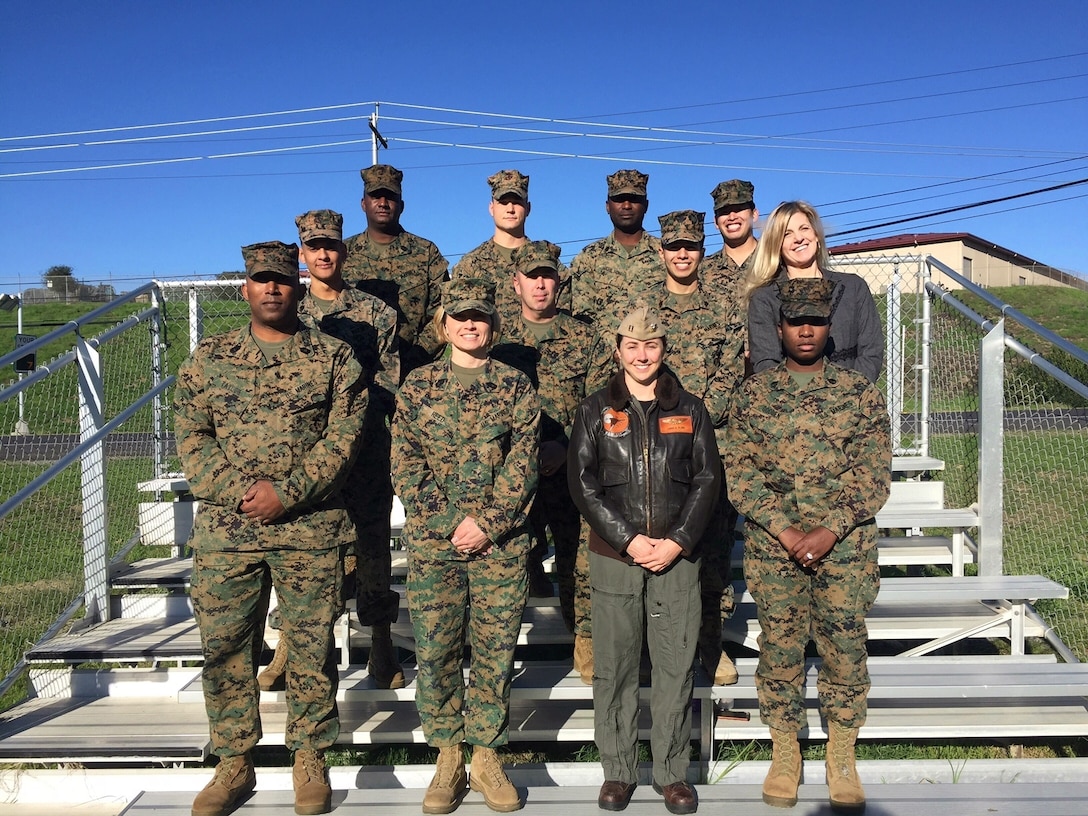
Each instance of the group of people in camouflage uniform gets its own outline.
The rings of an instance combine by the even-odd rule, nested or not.
[[[852,747],[865,712],[864,616],[876,594],[874,515],[887,493],[888,424],[875,381],[883,351],[873,300],[851,277],[830,271],[818,216],[801,201],[777,207],[757,242],[753,184],[738,179],[721,183],[711,193],[724,248],[704,259],[704,213],[685,209],[659,217],[661,239],[645,230],[648,176],[634,169],[607,176],[606,209],[614,229],[563,266],[557,245],[528,238],[529,177],[513,169],[489,177],[494,234],[451,270],[435,245],[401,227],[403,173],[385,164],[361,170],[366,231],[343,240],[341,214],[322,209],[297,216],[299,245],[270,242],[244,247],[249,326],[202,342],[179,373],[175,402],[179,455],[201,509],[194,528],[192,597],[205,655],[203,682],[217,769],[193,803],[193,816],[224,816],[256,786],[251,752],[261,736],[258,690],[285,686],[297,814],[318,814],[332,809],[324,752],[338,738],[333,623],[353,593],[360,622],[371,629],[368,675],[382,689],[405,685],[390,633],[401,602],[390,581],[390,515],[395,491],[407,511],[402,540],[408,555],[407,595],[418,664],[416,702],[427,743],[440,749],[434,778],[423,799],[424,813],[450,813],[471,787],[497,812],[514,811],[523,804],[494,750],[507,742],[514,649],[527,596],[554,592],[542,562],[553,545],[563,619],[575,636],[574,669],[594,690],[595,718],[607,778],[598,803],[606,811],[625,808],[636,786],[628,750],[629,725],[604,727],[594,664],[593,623],[615,634],[616,605],[595,601],[604,590],[590,570],[591,541],[602,537],[567,465],[575,419],[624,372],[622,320],[662,349],[657,369],[698,408],[698,423],[668,418],[668,433],[690,435],[704,424],[717,476],[700,489],[697,551],[653,567],[693,591],[692,619],[679,631],[688,663],[652,673],[663,699],[684,698],[690,709],[693,654],[717,685],[737,682],[737,670],[722,648],[722,624],[732,610],[731,557],[739,511],[746,517],[745,573],[763,628],[757,681],[762,719],[771,727],[775,758],[763,789],[767,803],[792,805],[799,782],[805,644],[811,636],[825,658],[819,694],[831,735],[827,768],[833,806],[864,805]],[[658,731],[667,750],[654,751],[654,783],[672,813],[694,813],[698,798],[686,780],[689,721],[670,715]],[[770,310],[778,339],[768,373],[752,376],[755,305]],[[271,589],[279,602],[280,638],[272,663],[257,676]],[[311,275],[308,290],[300,286],[300,258]],[[472,657],[467,681],[461,667],[466,645]],[[622,560],[631,541],[612,542]],[[468,773],[463,744],[474,746]]]

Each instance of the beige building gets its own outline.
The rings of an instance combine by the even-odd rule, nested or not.
[[[921,233],[903,235],[829,247],[833,267],[860,275],[867,280],[874,294],[885,293],[891,278],[891,270],[899,265],[900,274],[913,276],[919,265],[917,261],[897,264],[896,258],[914,258],[931,256],[978,285],[986,288],[1024,285],[1065,286],[1088,289],[1088,282],[1074,276],[968,233]],[[933,281],[950,290],[962,288],[959,284],[933,266]]]

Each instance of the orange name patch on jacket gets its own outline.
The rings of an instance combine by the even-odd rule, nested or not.
[[[660,433],[665,434],[674,434],[678,433],[693,434],[693,422],[691,416],[668,416],[659,418],[658,424]]]

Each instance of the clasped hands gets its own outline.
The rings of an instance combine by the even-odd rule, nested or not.
[[[835,534],[826,527],[818,526],[806,533],[792,526],[782,532],[778,538],[790,558],[805,568],[815,569],[819,563],[833,548],[837,540]]]
[[[248,489],[239,506],[239,511],[248,518],[263,525],[269,524],[281,517],[286,511],[272,483],[268,480],[262,480],[257,481]]]
[[[677,542],[667,538],[651,538],[643,534],[637,534],[626,547],[626,554],[632,558],[635,564],[651,572],[659,573],[665,570],[679,557],[683,554],[683,550]]]
[[[485,556],[490,554],[492,550],[492,543],[485,533],[480,529],[473,517],[469,516],[461,521],[450,538],[451,542],[461,554]]]

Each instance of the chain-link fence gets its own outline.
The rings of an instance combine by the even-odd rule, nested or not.
[[[926,349],[925,337],[928,321],[928,303],[923,293],[926,270],[923,257],[917,255],[861,256],[840,255],[831,258],[835,271],[852,273],[864,278],[873,294],[884,328],[885,364],[879,384],[885,393],[890,417],[899,419],[892,422],[892,445],[895,455],[921,455],[927,452],[926,423],[921,421],[926,402],[928,369],[924,357]]]
[[[1002,391],[1004,396],[1002,554],[1005,574],[1042,574],[1070,588],[1069,600],[1039,602],[1036,609],[1081,660],[1088,659],[1088,504],[1088,401],[1005,343]],[[977,501],[981,442],[979,371],[980,343],[984,334],[1001,316],[999,307],[972,301],[970,308],[981,308],[990,322],[982,326],[950,303],[953,296],[947,295],[933,304],[931,328],[931,454],[945,461],[946,501],[959,507]],[[1054,346],[1010,316],[1005,318],[1005,334],[1049,360],[1081,383],[1088,383],[1088,363]]]
[[[161,291],[164,328],[160,328],[158,311],[131,295],[105,308],[122,315],[138,311],[117,328],[100,333],[100,392],[96,390],[93,358],[81,367],[73,352],[60,353],[27,379],[0,385],[0,430],[24,428],[29,432],[0,439],[0,557],[0,675],[10,675],[25,650],[85,598],[90,574],[104,574],[105,562],[134,541],[140,495],[136,484],[178,467],[170,449],[169,392],[162,389],[200,338],[244,326],[250,313],[239,291],[240,280],[150,285],[138,291],[155,300]],[[1083,658],[1088,658],[1088,563],[1082,543],[1088,539],[1088,504],[1084,501],[1088,456],[1085,401],[1013,352],[1005,354],[1006,430],[1004,468],[1004,572],[1046,575],[1070,587],[1072,600],[1038,605],[1062,637]],[[978,386],[980,327],[947,306],[932,302],[924,293],[927,261],[919,256],[838,257],[833,266],[863,276],[869,283],[886,328],[887,364],[881,383],[888,397],[897,453],[929,454],[945,461],[946,504],[964,506],[977,500],[979,479]],[[132,413],[105,434],[101,474],[74,457],[54,477],[13,508],[10,500],[73,453],[86,434],[123,414]],[[1088,366],[1039,346],[1035,347],[1082,381],[1088,381]],[[101,539],[101,555],[89,557],[88,546]],[[79,324],[66,339],[70,349],[85,324]],[[81,421],[80,392],[90,395]],[[138,547],[130,555],[165,554]],[[84,357],[93,357],[96,344],[84,345]],[[95,409],[95,393],[100,393],[101,414]],[[148,395],[159,387],[157,401]]]
[[[68,349],[48,359],[40,354],[36,371],[0,384],[0,428],[11,434],[0,437],[0,675],[9,685],[26,649],[67,616],[83,616],[98,620],[108,615],[107,564],[133,538],[137,527],[137,484],[161,472],[165,441],[162,413],[151,394],[161,376],[158,309],[151,301],[155,290],[150,285],[129,296],[97,310],[19,350],[43,350],[52,356],[57,348]],[[13,354],[0,359],[0,370],[10,373]],[[113,326],[85,340],[83,332],[96,331],[104,322]],[[97,433],[102,444],[93,444]]]
[[[174,374],[199,340],[241,327],[248,323],[250,312],[240,290],[243,279],[231,280],[201,281],[174,283],[159,283],[163,295],[166,323],[168,372]]]

